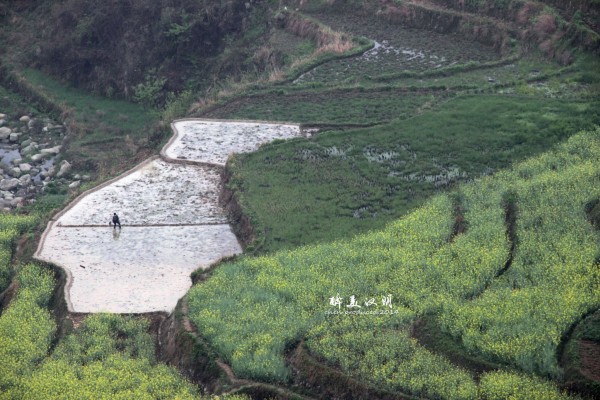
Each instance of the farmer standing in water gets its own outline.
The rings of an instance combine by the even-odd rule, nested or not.
[[[112,229],[116,229],[117,224],[121,230],[121,226],[119,218],[117,214],[115,212],[112,217],[112,223],[114,228]]]

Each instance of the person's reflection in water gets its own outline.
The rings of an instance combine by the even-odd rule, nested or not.
[[[120,235],[121,231],[120,229],[116,230],[118,229],[113,229],[112,233],[114,241],[115,240],[119,240]]]

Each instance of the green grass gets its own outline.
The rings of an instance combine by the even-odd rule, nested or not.
[[[287,92],[274,93],[240,98],[206,115],[213,118],[244,119],[286,121],[300,123],[317,124],[338,124],[342,125],[355,124],[365,125],[386,122],[392,119],[405,119],[414,115],[422,108],[432,107],[444,94],[434,92],[426,93],[419,93],[392,89],[379,91],[363,90],[333,91],[312,91],[303,93]]]
[[[126,168],[138,152],[145,147],[158,145],[154,136],[153,126],[158,120],[158,114],[139,105],[125,101],[100,97],[66,85],[36,70],[28,69],[23,71],[23,75],[28,82],[55,102],[72,111],[70,127],[73,128],[64,157],[74,164],[76,171],[104,175],[115,173]],[[158,141],[163,139],[159,136]]]
[[[73,109],[77,114],[77,119],[86,122],[97,124],[103,123],[109,126],[118,126],[125,130],[138,135],[143,135],[143,129],[151,120],[152,113],[140,105],[125,101],[96,96],[84,91],[65,85],[54,79],[36,70],[26,69],[23,74],[27,81],[49,95],[57,102]]]
[[[6,213],[0,214],[0,293],[4,291],[9,285],[13,277],[14,273],[13,267],[11,263],[12,259],[13,247],[19,236],[36,224],[38,220],[36,216],[23,216]]]
[[[23,268],[18,275],[18,280],[20,288],[16,297],[7,309],[0,315],[0,354],[2,361],[0,365],[0,398],[5,399],[21,398],[15,394],[20,388],[23,380],[35,366],[39,362],[46,357],[50,345],[56,331],[56,326],[47,306],[51,296],[54,284],[51,274],[40,268],[32,265]]]
[[[23,115],[38,115],[40,112],[35,106],[27,102],[19,96],[0,85],[0,112],[7,115],[6,121],[18,119]]]
[[[460,181],[472,180],[506,167],[514,162],[547,149],[581,129],[588,129],[600,121],[598,102],[583,102],[504,96],[484,95],[460,97],[442,104],[439,108],[414,118],[371,128],[326,132],[307,140],[297,140],[265,146],[255,153],[235,156],[230,165],[234,177],[231,183],[261,238],[258,243],[265,252],[348,237],[373,229],[380,229],[388,222],[415,208],[432,195]]]
[[[153,341],[147,332],[149,323],[145,320],[115,315],[95,315],[86,318],[80,328],[63,338],[49,356],[57,327],[48,307],[54,288],[54,279],[49,271],[35,265],[28,265],[20,269],[17,278],[19,288],[16,297],[0,317],[0,399],[77,399],[84,398],[107,399],[140,399],[173,398],[188,399],[199,398],[197,388],[186,381],[171,367],[157,363]]]

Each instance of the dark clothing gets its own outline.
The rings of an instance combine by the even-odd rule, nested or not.
[[[112,221],[115,229],[117,225],[121,228],[121,224],[120,223],[119,218],[116,213],[115,213],[112,218]]]

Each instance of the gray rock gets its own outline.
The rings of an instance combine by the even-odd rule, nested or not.
[[[29,116],[25,115],[21,117],[20,117],[19,121],[22,122],[27,123],[32,119]]]
[[[46,154],[39,153],[32,156],[31,159],[34,162],[38,162],[42,160],[47,154]]]
[[[12,160],[12,164],[16,166],[17,166],[22,163],[22,159],[20,157],[18,158],[14,158],[16,159]]]
[[[10,169],[8,172],[9,175],[13,177],[19,177],[21,175],[22,171],[17,167]]]
[[[71,189],[75,189],[79,187],[81,182],[78,180],[79,181],[75,181],[68,185],[70,186],[67,186]]]
[[[59,178],[60,178],[66,175],[70,172],[71,168],[71,164],[68,161],[64,160],[63,160],[60,165],[59,172],[55,175]]]
[[[32,183],[32,179],[30,175],[29,174],[25,174],[19,178],[20,184],[22,186],[28,186]]]
[[[6,124],[6,120],[4,119],[0,119],[0,126],[4,126]]]
[[[21,135],[21,133],[17,132],[12,132],[9,137],[9,139],[12,143],[13,142],[19,141],[18,140]]]
[[[10,128],[6,127],[0,127],[0,140],[4,140],[9,138],[12,132],[12,131]]]
[[[73,179],[77,180],[81,180],[81,176],[79,174],[75,174],[77,175],[74,175]]]
[[[48,127],[48,131],[57,132],[63,132],[65,129],[66,128],[62,125],[49,125]]]
[[[29,146],[32,142],[31,139],[27,139],[20,143],[21,147],[25,147]]]
[[[32,170],[32,166],[30,164],[26,163],[22,163],[18,165],[20,166],[19,167],[22,172],[30,172]]]
[[[1,113],[0,114],[0,119],[6,119],[7,116],[5,115],[7,114]]]
[[[9,191],[14,189],[18,187],[20,183],[20,180],[15,178],[10,178],[12,179],[2,179],[0,182],[0,190],[4,190]]]
[[[50,169],[49,167],[46,173],[46,176],[51,177],[53,177],[56,173],[56,168],[55,166],[51,166]]]
[[[33,143],[31,143],[23,148],[22,147],[21,153],[24,154],[30,154],[34,153],[37,149],[37,144]]]
[[[16,207],[22,206],[24,201],[24,198],[22,197],[15,197],[11,202],[11,206]]]
[[[44,154],[51,154],[55,155],[59,153],[62,147],[62,146],[59,145],[54,147],[41,150],[41,153]]]
[[[91,179],[89,175],[83,175],[82,178],[83,181],[90,181]]]

